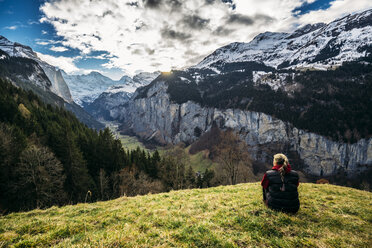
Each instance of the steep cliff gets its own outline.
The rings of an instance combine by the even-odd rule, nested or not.
[[[40,60],[37,61],[43,69],[45,73],[50,80],[52,84],[51,91],[57,95],[63,98],[66,102],[71,103],[73,103],[73,101],[69,88],[64,79],[61,73],[61,71],[50,65]]]
[[[63,98],[66,102],[71,103],[73,102],[70,91],[59,70],[55,67],[47,63],[38,57],[38,55],[28,46],[23,45],[16,42],[9,41],[6,37],[0,36],[0,50],[4,51],[8,55],[11,57],[27,58],[32,60],[39,64],[43,71],[37,71],[36,76],[41,77],[37,74],[45,74],[47,76],[46,84],[51,84],[47,89],[51,91],[58,96]],[[30,81],[34,81],[35,75],[34,78],[30,78]]]
[[[311,175],[322,176],[329,176],[337,174],[340,170],[344,170],[348,175],[355,175],[369,168],[372,164],[372,138],[359,140],[356,144],[349,144],[333,141],[325,137],[296,128],[292,125],[263,113],[233,109],[222,110],[217,108],[203,107],[194,102],[190,101],[180,104],[172,102],[167,92],[168,86],[163,82],[157,82],[148,89],[146,97],[136,99],[128,104],[116,109],[116,113],[123,122],[126,130],[132,132],[144,140],[155,141],[162,144],[183,142],[191,143],[197,140],[200,134],[209,130],[214,121],[221,129],[232,128],[239,133],[241,138],[245,140],[250,147],[250,153],[255,160],[271,163],[272,152],[277,152],[285,147],[288,151],[295,152],[303,162],[303,170]]]

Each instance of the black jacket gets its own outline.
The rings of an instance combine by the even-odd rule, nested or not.
[[[287,212],[291,212],[293,213],[298,211],[300,206],[298,195],[297,187],[299,180],[298,173],[292,170],[288,173],[285,174],[284,179],[284,183],[282,182],[279,171],[275,170],[270,170],[266,172],[268,180],[269,180],[269,184],[268,188],[264,192],[264,197],[267,201],[268,207],[277,210]]]

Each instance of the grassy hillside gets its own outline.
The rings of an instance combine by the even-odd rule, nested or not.
[[[45,210],[36,210],[24,213],[14,213],[0,218],[0,247],[41,247],[45,246],[66,247],[188,247],[371,247],[372,229],[372,193],[349,188],[330,185],[300,184],[300,192],[301,210],[294,216],[270,210],[263,206],[261,199],[261,189],[258,182],[238,185],[203,189],[176,191],[155,195],[140,196],[130,198],[124,197],[111,201],[88,204],[81,204],[59,208],[55,207]]]

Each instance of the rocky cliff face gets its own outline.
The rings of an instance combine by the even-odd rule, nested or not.
[[[45,73],[50,80],[52,84],[51,88],[50,90],[57,95],[63,98],[66,102],[71,103],[73,102],[73,100],[69,89],[62,75],[60,70],[56,69],[54,66],[50,66],[50,65],[40,60],[38,62],[43,69]]]
[[[295,152],[303,162],[303,170],[311,175],[322,176],[328,176],[335,175],[339,170],[343,170],[350,175],[354,175],[366,169],[372,165],[372,139],[362,139],[354,144],[348,144],[332,141],[322,136],[295,128],[290,124],[262,113],[232,109],[221,110],[214,108],[202,107],[198,104],[191,101],[181,104],[172,103],[167,92],[167,85],[162,82],[157,82],[147,92],[147,97],[134,100],[123,106],[114,110],[114,114],[125,123],[126,130],[132,132],[143,139],[155,141],[162,144],[183,142],[191,143],[198,139],[200,134],[209,130],[214,122],[222,129],[232,128],[240,134],[241,138],[245,140],[250,147],[251,156],[256,160],[271,163],[272,155],[277,148],[281,149],[285,146],[291,152]]]
[[[37,54],[28,46],[23,45],[16,42],[12,42],[0,35],[0,50],[6,52],[9,56],[14,57],[18,57],[31,59],[39,64],[43,71],[43,72],[39,69],[35,71],[35,77],[28,79],[34,82],[36,77],[41,78],[43,73],[47,76],[47,80],[43,80],[46,82],[37,83],[39,87],[39,85],[44,85],[43,88],[49,90],[60,97],[62,97],[66,102],[71,103],[73,102],[70,91],[66,83],[61,74],[61,71],[39,58]]]

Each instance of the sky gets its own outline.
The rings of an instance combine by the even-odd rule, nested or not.
[[[0,34],[9,39],[31,47],[41,59],[72,74],[82,74],[97,71],[116,80],[125,74],[130,76],[142,71],[169,71],[173,69],[182,69],[196,64],[209,54],[220,47],[233,42],[248,42],[260,33],[268,31],[275,32],[290,32],[303,25],[320,22],[327,23],[348,14],[372,8],[372,0],[0,0]]]

